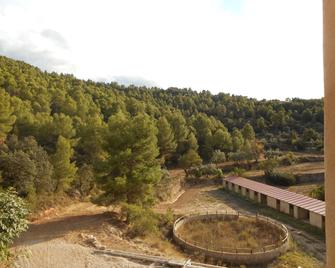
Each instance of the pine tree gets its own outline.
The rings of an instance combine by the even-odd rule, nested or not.
[[[163,116],[158,120],[157,124],[158,132],[157,136],[158,140],[158,144],[160,152],[160,156],[164,162],[169,159],[172,153],[174,153],[177,147],[177,144],[174,138],[174,135],[169,123],[168,123],[167,119]]]
[[[186,152],[191,149],[195,151],[197,151],[199,147],[198,144],[197,140],[193,132],[190,132],[185,143],[185,152]]]
[[[96,116],[90,116],[85,123],[78,128],[78,136],[80,136],[80,139],[76,147],[76,155],[77,164],[81,165],[84,163],[95,166],[100,160],[104,158],[105,154],[102,147],[103,137],[107,127],[106,125],[99,116],[95,115]]]
[[[104,164],[102,169],[103,175],[99,180],[101,186],[105,193],[100,196],[97,201],[98,202],[106,205],[123,201],[129,203],[144,205],[152,205],[154,201],[154,186],[161,178],[161,173],[160,164],[158,160],[159,152],[157,145],[157,129],[152,119],[147,114],[140,114],[132,118],[127,117],[122,112],[110,117],[108,125],[109,129],[107,136],[105,149],[108,154],[108,159]]]
[[[216,131],[213,137],[213,146],[218,150],[224,151],[226,152],[231,150],[232,144],[232,140],[230,135],[228,131],[225,131],[221,129],[220,129]]]
[[[33,160],[29,156],[29,155],[21,150],[19,150],[12,152],[7,153],[9,154],[2,153],[0,156],[0,168],[2,172],[2,184],[3,188],[14,187],[19,194],[26,197],[30,198],[35,195],[35,191],[34,182],[37,173],[36,166]]]
[[[238,129],[234,128],[232,135],[232,139],[233,151],[235,152],[239,151],[244,143],[244,139],[242,134]]]
[[[248,123],[246,124],[245,124],[242,130],[242,133],[245,140],[247,140],[251,141],[255,139],[255,133],[253,127]]]
[[[0,89],[0,143],[2,143],[6,137],[8,133],[12,130],[12,127],[15,122],[15,116],[11,114],[13,114],[13,108],[11,107],[9,94],[7,93],[2,89]]]
[[[202,162],[202,160],[197,152],[192,149],[190,149],[190,150],[180,157],[179,162],[180,165],[184,170],[186,174],[187,176],[188,174],[188,169],[195,166],[200,166]]]
[[[173,161],[177,162],[181,154],[185,152],[184,146],[188,131],[186,124],[186,121],[183,115],[178,111],[179,112],[175,111],[173,113],[169,112],[165,115],[173,131],[174,137],[177,144],[176,152],[173,157]]]
[[[70,162],[73,155],[73,150],[70,141],[62,136],[59,136],[57,141],[56,148],[56,153],[52,156],[52,161],[54,168],[54,179],[56,183],[56,191],[61,192],[65,191],[69,189],[72,181],[74,180],[77,168],[74,162]]]

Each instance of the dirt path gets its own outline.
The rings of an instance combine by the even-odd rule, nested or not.
[[[210,193],[218,188],[217,186],[203,186],[196,186],[190,187],[185,189],[185,191],[174,203],[170,204],[161,204],[156,207],[155,210],[162,213],[166,211],[169,208],[173,210],[177,214],[185,214],[194,212],[198,212],[215,211],[213,210],[222,211],[228,211],[235,210],[231,206],[217,199],[216,197],[208,193]]]
[[[109,268],[113,267],[117,268],[132,267],[148,267],[143,265],[129,261],[123,258],[119,258],[106,255],[96,254],[93,249],[81,245],[70,243],[62,239],[53,239],[55,240],[46,241],[34,244],[25,249],[25,254],[21,254],[15,262],[14,267],[21,268],[71,268],[75,267],[96,268]]]
[[[57,238],[69,236],[73,233],[81,231],[87,231],[94,230],[110,218],[108,215],[107,209],[103,207],[98,207],[90,203],[77,203],[65,208],[61,211],[56,212],[52,215],[46,217],[42,219],[35,221],[29,225],[29,230],[21,235],[14,245],[17,246],[31,245]]]
[[[87,202],[73,204],[60,210],[56,210],[49,215],[41,219],[30,224],[29,229],[16,240],[12,250],[17,252],[19,256],[15,262],[13,267],[32,268],[52,268],[57,267],[61,268],[74,267],[78,268],[113,267],[147,267],[121,258],[115,258],[103,255],[95,255],[91,244],[86,241],[88,236],[92,235],[103,245],[107,248],[144,253],[155,255],[172,254],[169,250],[164,251],[157,248],[156,241],[151,243],[138,239],[133,241],[122,235],[126,227],[118,218],[118,214],[110,211],[105,207],[99,207]]]

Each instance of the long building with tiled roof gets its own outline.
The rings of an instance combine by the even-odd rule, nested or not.
[[[303,195],[292,192],[262,183],[240,177],[232,177],[227,177],[223,179],[223,185],[225,188],[241,194],[246,197],[260,203],[268,205],[268,206],[290,215],[298,219],[309,221],[310,224],[318,227],[324,230],[325,220],[325,202]]]

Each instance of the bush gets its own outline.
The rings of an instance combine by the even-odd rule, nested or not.
[[[151,209],[142,207],[137,205],[127,204],[123,204],[121,210],[121,215],[125,218],[127,223],[129,227],[129,231],[128,234],[133,237],[140,236],[145,236],[149,234],[157,233],[158,227],[159,218]]]
[[[319,199],[320,200],[325,201],[325,196],[324,185],[321,185],[311,191],[309,195],[313,198]]]
[[[284,186],[288,186],[293,185],[296,183],[296,179],[294,175],[292,174],[284,173],[280,173],[272,171],[266,171],[265,174],[267,182],[272,184]]]
[[[17,196],[16,192],[12,190],[9,190],[5,192],[0,192],[0,261],[8,258],[9,255],[8,248],[15,238],[18,237],[21,232],[25,231],[28,227],[26,219],[25,219],[28,214],[28,211],[25,204],[23,200]]]
[[[173,225],[175,218],[173,210],[170,208],[168,208],[167,212],[164,214],[160,214],[159,219],[159,227],[163,234],[163,235],[167,236],[172,233]]]
[[[174,178],[170,176],[169,172],[167,170],[163,169],[162,172],[162,177],[160,181],[155,185],[155,196],[156,196],[158,200],[163,201],[167,200],[171,195],[172,190],[175,183],[179,183],[181,182],[176,182]]]
[[[243,176],[243,175],[246,171],[245,169],[241,168],[239,168],[235,167],[232,172],[232,175],[237,176]]]
[[[223,175],[222,170],[218,168],[216,168],[216,166],[212,164],[207,164],[209,165],[204,165],[200,167],[195,168],[191,168],[189,171],[189,175],[191,175],[197,178],[201,178],[203,176],[209,176],[222,177]]]
[[[219,150],[215,150],[211,159],[211,162],[215,164],[217,164],[222,163],[226,161],[226,157],[225,153]]]
[[[289,166],[290,165],[296,164],[297,160],[297,157],[291,152],[290,152],[286,154],[280,159],[280,162],[281,164]]]
[[[271,159],[268,159],[260,163],[260,168],[263,169],[265,173],[269,172],[273,172],[274,168],[278,167],[279,163],[277,159],[273,158],[269,158]]]
[[[278,149],[274,150],[270,149],[271,150],[267,150],[264,155],[265,155],[266,160],[267,159],[270,159],[277,158],[283,155],[283,153]]]

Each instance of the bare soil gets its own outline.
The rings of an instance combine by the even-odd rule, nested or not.
[[[153,255],[169,255],[180,258],[184,256],[174,248],[174,245],[162,239],[158,240],[153,237],[131,240],[125,236],[126,226],[119,218],[119,214],[106,207],[100,207],[88,202],[79,202],[71,205],[62,209],[55,209],[46,216],[31,223],[28,230],[17,239],[12,249],[18,256],[17,260],[14,263],[13,267],[50,268],[57,267],[61,268],[66,267],[86,267],[145,267],[121,258],[114,258],[103,255],[95,255],[91,244],[86,241],[85,236],[93,235],[100,243],[108,248],[133,252],[138,252]]]
[[[125,259],[106,255],[96,254],[92,248],[87,247],[77,244],[70,243],[62,239],[54,239],[52,240],[33,244],[26,248],[21,249],[21,253],[15,262],[13,266],[19,268],[37,268],[41,267],[50,268],[71,268],[75,267],[96,268],[109,268],[113,267],[117,268],[130,267],[148,267],[138,263],[132,262]]]

